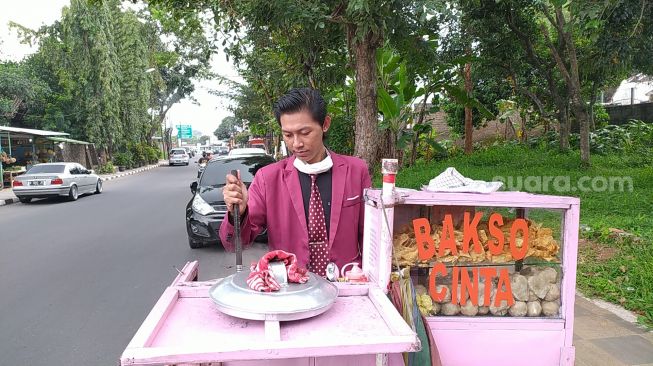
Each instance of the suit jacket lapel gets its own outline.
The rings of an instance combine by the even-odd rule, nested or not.
[[[301,188],[298,173],[293,164],[295,157],[289,158],[284,169],[284,181],[288,194],[289,195],[302,228],[305,234],[305,237],[308,238],[308,233]]]
[[[337,154],[330,152],[333,161],[332,176],[332,184],[331,207],[330,222],[329,245],[329,250],[333,244],[337,231],[338,226],[340,219],[345,185],[348,174],[348,165],[346,165],[344,160]]]

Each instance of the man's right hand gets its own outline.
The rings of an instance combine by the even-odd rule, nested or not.
[[[235,176],[229,173],[226,177],[226,184],[223,190],[224,198],[228,210],[233,216],[235,205],[239,205],[239,213],[242,215],[247,207],[248,197],[248,193],[247,189],[245,185],[240,179],[240,172],[238,173],[239,177],[235,177]]]

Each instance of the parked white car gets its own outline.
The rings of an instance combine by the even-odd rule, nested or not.
[[[31,168],[24,174],[16,178],[13,183],[13,192],[19,199],[23,203],[28,203],[34,198],[43,198],[61,196],[66,196],[72,201],[77,200],[80,195],[91,193],[101,193],[103,189],[101,178],[92,171],[87,169],[78,163],[45,163],[36,165]]]
[[[170,151],[169,156],[169,165],[178,165],[176,164],[183,165],[189,165],[189,163],[190,157],[185,148],[175,148]]]
[[[242,156],[263,155],[267,155],[267,151],[261,148],[236,148],[229,151],[228,156]]]

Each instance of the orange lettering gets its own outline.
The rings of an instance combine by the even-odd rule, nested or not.
[[[430,273],[429,280],[429,293],[432,299],[438,302],[443,301],[446,295],[446,289],[444,288],[437,292],[436,277],[438,273],[444,276],[446,275],[446,266],[442,263],[436,263],[432,269]]]
[[[484,267],[479,270],[481,275],[484,279],[485,286],[484,291],[484,303],[483,301],[484,306],[489,306],[491,301],[491,297],[492,281],[494,277],[495,277],[497,273],[496,268],[490,267]]]
[[[462,249],[464,253],[469,253],[470,241],[473,241],[474,251],[477,253],[482,253],[482,247],[479,239],[477,227],[483,215],[483,212],[476,212],[474,218],[470,223],[470,212],[464,212],[464,221],[463,236]]]
[[[459,268],[457,267],[453,267],[453,272],[452,281],[451,292],[452,300],[451,300],[453,304],[459,304],[458,297],[458,286],[457,286],[459,282]]]
[[[435,255],[435,244],[433,239],[430,235],[430,225],[429,221],[425,218],[419,218],[413,220],[413,225],[416,241],[417,242],[418,256],[420,260],[427,260],[431,258]]]
[[[455,239],[453,221],[451,214],[446,214],[443,221],[443,225],[440,242],[438,256],[441,257],[445,255],[445,249],[450,249],[451,255],[458,255]]]
[[[511,306],[514,304],[514,301],[512,293],[511,288],[508,270],[504,268],[500,270],[498,280],[494,306],[499,308],[501,301],[507,301],[508,305]],[[502,290],[505,285],[505,291]]]
[[[526,220],[522,218],[517,218],[513,223],[511,227],[510,244],[511,254],[514,259],[517,260],[523,259],[526,255],[528,250],[528,224]],[[523,239],[521,248],[518,248],[516,244],[516,234],[518,230],[522,230],[522,237]]]
[[[498,255],[502,253],[505,241],[505,239],[502,231],[499,227],[503,225],[503,220],[502,216],[498,213],[492,213],[489,218],[488,224],[490,235],[494,237],[497,240],[488,240],[488,245],[490,252],[494,255]],[[500,226],[496,226],[497,223]]]
[[[466,305],[466,299],[469,295],[473,306],[478,306],[478,285],[479,281],[478,274],[478,268],[473,268],[472,271],[473,277],[473,281],[470,279],[468,271],[464,269],[460,272],[461,294],[461,305]]]

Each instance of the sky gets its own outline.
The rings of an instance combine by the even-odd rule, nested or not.
[[[37,51],[36,47],[20,44],[16,32],[9,29],[8,23],[12,21],[32,29],[36,29],[43,25],[50,25],[61,16],[61,9],[69,4],[70,0],[25,0],[19,1],[1,0],[2,10],[0,14],[0,60],[9,60],[18,61],[28,55]],[[170,109],[167,116],[167,126],[175,126],[180,124],[191,125],[193,130],[197,130],[214,138],[213,133],[223,118],[230,115],[228,108],[230,101],[210,94],[209,90],[222,88],[216,81],[201,81],[196,83],[196,89],[193,96],[199,104],[195,104],[186,99],[179,102]],[[242,81],[232,65],[226,61],[224,54],[213,55],[211,64],[213,72],[227,77],[232,80]]]

